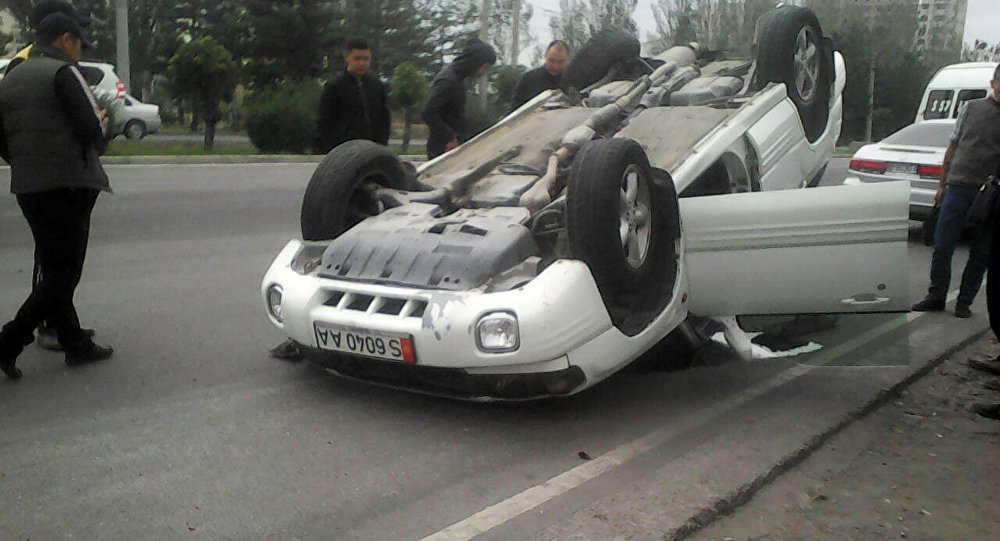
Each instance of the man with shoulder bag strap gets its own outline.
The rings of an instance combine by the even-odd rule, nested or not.
[[[951,280],[951,265],[955,249],[967,224],[967,216],[980,190],[1000,165],[1000,66],[991,80],[993,92],[988,97],[967,102],[961,111],[944,158],[942,177],[935,199],[935,204],[940,205],[940,214],[935,232],[935,241],[930,273],[930,284],[926,297],[911,308],[915,311],[943,311]],[[960,318],[972,317],[970,307],[980,288],[989,263],[992,227],[981,227],[976,233],[962,277],[954,314]]]
[[[107,121],[77,65],[84,47],[91,47],[77,19],[59,11],[46,16],[36,27],[36,43],[27,59],[0,81],[0,156],[11,165],[11,189],[31,230],[40,278],[14,318],[0,330],[0,368],[10,379],[19,379],[23,373],[14,364],[24,347],[34,341],[34,330],[43,320],[54,324],[68,366],[78,365],[106,359],[112,355],[112,349],[95,344],[89,334],[81,328],[72,298],[81,276],[87,248],[91,213],[99,193],[110,190],[109,180],[100,162],[99,149],[107,129]]]

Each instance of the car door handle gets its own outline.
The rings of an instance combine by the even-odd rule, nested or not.
[[[868,294],[860,294],[850,298],[840,300],[842,304],[853,306],[870,306],[887,303],[892,299],[888,297],[879,297],[870,293]]]

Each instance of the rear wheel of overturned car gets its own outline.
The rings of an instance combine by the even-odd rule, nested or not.
[[[307,241],[332,239],[366,218],[380,213],[383,208],[377,197],[377,189],[384,188],[405,189],[409,176],[403,162],[385,147],[368,140],[352,140],[338,146],[329,152],[320,163],[310,180],[304,195],[300,217],[302,236]]]
[[[772,82],[785,84],[789,96],[799,112],[807,138],[811,142],[815,142],[825,130],[829,115],[829,102],[831,94],[831,85],[834,74],[832,48],[827,46],[817,17],[811,9],[795,6],[783,6],[764,15],[758,25],[756,43],[756,70],[751,90],[759,90]]]
[[[653,170],[641,146],[633,140],[616,138],[589,142],[582,147],[571,169],[567,193],[567,234],[573,257],[584,261],[590,269],[614,323],[624,333],[633,335],[645,328],[670,300],[677,272],[677,245],[679,230],[677,199],[672,180],[666,172]]]

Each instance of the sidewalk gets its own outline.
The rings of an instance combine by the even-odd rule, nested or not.
[[[969,357],[991,358],[1000,353],[1000,347],[990,334],[947,358],[941,365],[881,409],[855,423],[799,466],[756,495],[748,504],[689,538],[695,540],[769,541],[811,539],[838,540],[900,539],[923,540],[956,539],[978,540],[995,539],[1000,529],[1000,421],[983,418],[967,411],[970,404],[977,401],[1000,401],[1000,393],[984,389],[981,385],[992,377],[967,367]]]

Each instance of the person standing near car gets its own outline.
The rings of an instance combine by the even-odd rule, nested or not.
[[[64,13],[52,13],[41,20],[36,30],[36,43],[28,59],[0,81],[0,156],[11,165],[11,189],[32,232],[40,278],[14,318],[0,330],[0,369],[11,379],[21,378],[22,372],[14,363],[24,347],[34,341],[34,329],[45,319],[54,325],[68,365],[77,365],[106,359],[114,353],[111,348],[98,346],[80,326],[73,299],[82,271],[88,242],[91,213],[100,191],[110,191],[109,179],[100,162],[98,148],[107,130],[107,119],[98,108],[94,97],[77,65],[84,48],[91,46],[78,22]]]
[[[459,146],[468,136],[465,112],[466,94],[465,79],[483,76],[496,61],[496,54],[493,47],[473,37],[459,56],[436,75],[432,82],[428,97],[421,113],[422,118],[429,128],[427,147],[428,159],[432,159]]]
[[[547,90],[559,88],[562,74],[569,62],[570,51],[567,43],[561,40],[553,40],[545,51],[545,64],[522,74],[518,81],[513,94],[511,111],[515,110],[539,94]]]
[[[356,139],[367,139],[387,146],[390,135],[391,116],[387,103],[387,93],[384,84],[376,77],[368,73],[371,66],[372,54],[371,48],[364,39],[352,38],[345,43],[345,69],[335,78],[326,84],[319,103],[318,122],[318,150],[324,154],[346,141]]]
[[[935,198],[935,204],[940,206],[940,213],[935,233],[935,241],[930,273],[930,285],[926,297],[911,308],[915,311],[943,311],[951,279],[951,267],[953,255],[965,227],[966,216],[979,190],[1000,165],[1000,67],[998,67],[991,82],[993,93],[985,98],[967,102],[958,118],[944,158],[942,176]],[[972,317],[970,307],[980,288],[989,263],[992,227],[988,226],[977,231],[962,278],[954,316],[961,318]]]
[[[325,154],[346,141],[358,139],[366,139],[384,145],[388,144],[391,126],[391,114],[387,105],[387,95],[384,84],[376,77],[368,73],[371,66],[372,52],[367,42],[360,38],[351,38],[345,44],[345,69],[334,79],[326,84],[319,105],[317,151]],[[304,357],[298,342],[288,339],[270,350],[270,355],[275,358],[291,361],[299,361]]]

